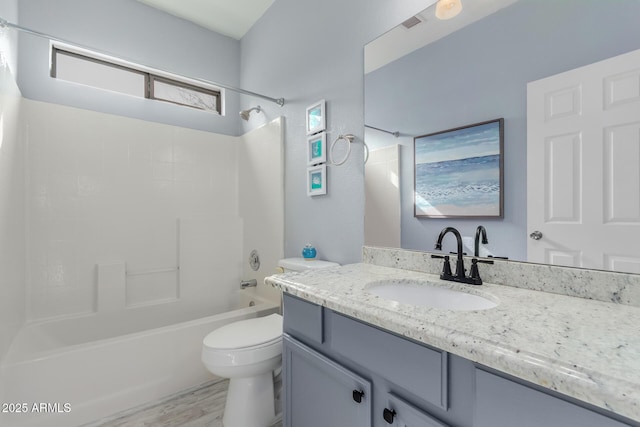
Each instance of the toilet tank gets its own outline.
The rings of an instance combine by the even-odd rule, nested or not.
[[[338,263],[322,260],[315,259],[309,260],[302,258],[288,258],[279,260],[278,265],[282,270],[282,272],[289,272],[294,271],[298,272],[303,271],[314,269],[319,269],[339,266]]]

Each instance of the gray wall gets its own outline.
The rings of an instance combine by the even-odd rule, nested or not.
[[[427,6],[430,2],[414,0],[393,1],[383,0],[277,0],[248,34],[241,40],[241,85],[248,89],[286,98],[287,104],[282,108],[272,104],[261,103],[268,117],[285,114],[285,256],[299,256],[303,246],[309,242],[317,246],[319,257],[343,263],[360,262],[363,239],[364,192],[362,139],[363,133],[363,45]],[[329,166],[328,171],[328,195],[311,198],[306,195],[306,159],[305,108],[321,98],[327,101],[327,114],[328,144],[340,134],[352,132],[357,137],[349,159],[343,166]],[[249,98],[247,102],[259,102]]]
[[[449,225],[459,228],[463,235],[473,236],[478,223],[486,226],[491,248],[496,255],[526,260],[527,231],[526,225],[526,83],[626,52],[640,48],[640,3],[636,0],[619,0],[612,2],[593,0],[571,0],[555,1],[523,0],[485,19],[368,74],[365,79],[365,115],[367,124],[416,136],[501,117],[505,117],[505,200],[504,219],[480,220],[416,219],[413,215],[413,138],[403,138],[401,165],[402,209],[402,247],[409,249],[432,249],[440,229]],[[445,250],[454,250],[453,239],[447,237]]]
[[[238,87],[240,75],[240,42],[205,29],[147,6],[134,0],[20,0],[19,5],[19,24],[26,27],[134,62],[191,77],[210,80]],[[18,83],[25,98],[185,127],[230,135],[238,135],[241,129],[239,115],[239,95],[227,91],[226,106],[227,116],[220,116],[167,103],[147,100],[71,84],[49,77],[49,40],[23,34],[20,38]]]

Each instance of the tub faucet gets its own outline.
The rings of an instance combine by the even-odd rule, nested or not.
[[[241,287],[241,289],[245,289],[248,287],[256,287],[257,285],[257,280],[255,279],[251,279],[249,280],[243,280],[240,285]]]
[[[480,238],[482,234],[482,244],[488,244],[487,235],[485,227],[481,225],[479,225],[476,230],[475,239],[474,252],[474,256],[477,257],[479,256],[479,250]]]

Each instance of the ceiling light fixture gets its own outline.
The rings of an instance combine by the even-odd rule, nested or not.
[[[462,5],[461,0],[439,0],[436,5],[435,15],[438,19],[445,20],[450,19],[458,15],[462,10]]]

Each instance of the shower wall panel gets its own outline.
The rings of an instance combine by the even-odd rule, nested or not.
[[[15,63],[14,41],[6,31],[0,34],[0,362],[2,361],[14,337],[25,320],[25,253],[24,234],[25,230],[24,211],[24,152],[20,127],[20,111],[21,97],[10,64]],[[0,8],[0,12],[5,13],[9,2],[5,2]]]
[[[27,166],[28,262],[27,319],[35,320],[161,303],[194,304],[187,309],[196,310],[215,301],[240,279],[239,253],[242,237],[238,223],[237,144],[238,138],[24,99],[23,103],[28,130]],[[204,278],[188,269],[204,270],[208,260],[202,259],[195,265],[184,257],[184,251],[194,251],[194,247],[208,254],[229,254],[226,260],[235,282],[203,284]],[[99,269],[123,263],[124,277],[120,278]],[[208,242],[190,243],[198,232],[210,236]],[[111,277],[111,284],[98,283],[98,277]],[[195,231],[192,219],[201,220]],[[108,302],[100,300],[101,295],[108,297]]]

